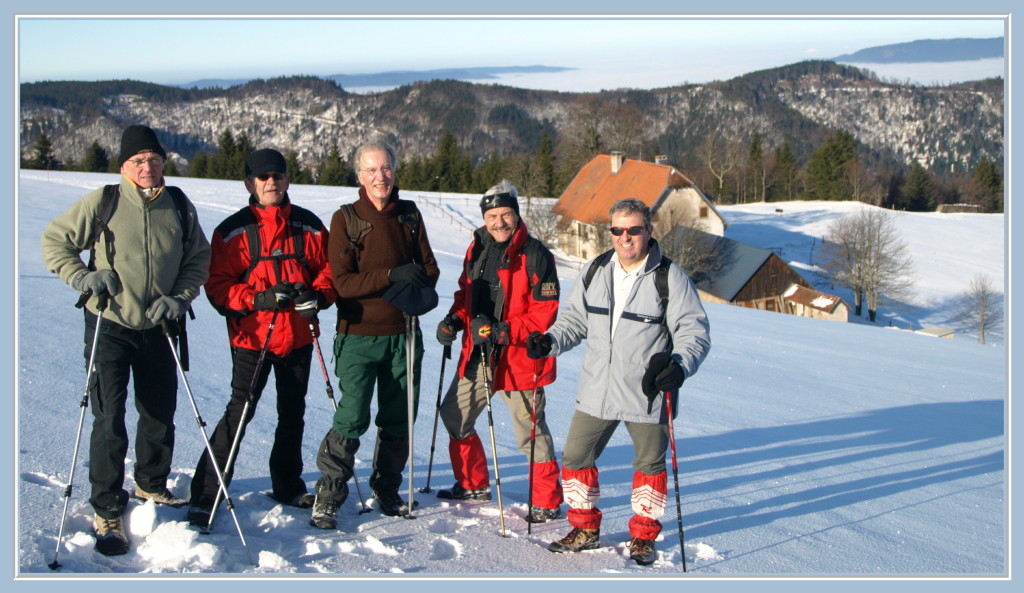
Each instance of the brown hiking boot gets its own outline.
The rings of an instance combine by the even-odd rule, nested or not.
[[[599,548],[599,529],[585,529],[573,527],[569,534],[560,540],[553,542],[548,546],[548,550],[556,553],[573,552],[578,552],[586,550],[595,549]]]
[[[183,506],[189,501],[175,496],[165,487],[155,492],[149,492],[145,491],[136,485],[135,490],[135,497],[144,500],[154,500],[155,503],[169,506],[177,508]]]
[[[97,552],[107,556],[122,555],[127,553],[129,549],[129,544],[124,527],[123,519],[121,517],[108,519],[95,515],[94,520],[94,524],[96,539],[95,548]]]
[[[657,556],[654,547],[654,541],[634,537],[629,541],[630,558],[635,561],[638,565],[645,566],[652,565],[655,561]]]

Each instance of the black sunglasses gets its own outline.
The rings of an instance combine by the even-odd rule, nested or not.
[[[615,236],[621,236],[624,232],[631,236],[635,236],[639,235],[644,231],[646,227],[642,226],[620,227],[616,227],[612,226],[614,227],[609,227],[609,231]]]
[[[266,181],[271,178],[277,181],[281,180],[286,176],[282,173],[274,172],[272,173],[265,173],[257,176],[257,180],[258,179],[262,181]]]

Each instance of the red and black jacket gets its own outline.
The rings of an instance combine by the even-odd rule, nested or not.
[[[325,298],[325,307],[332,305],[337,296],[332,284],[327,255],[328,231],[319,218],[308,210],[291,204],[287,196],[278,206],[262,206],[250,195],[249,205],[224,220],[216,229],[211,240],[212,252],[209,277],[205,289],[210,302],[227,320],[230,343],[235,346],[253,350],[262,350],[273,315],[273,311],[253,311],[254,295],[280,282],[303,283],[321,292]],[[279,356],[287,356],[294,350],[312,343],[313,337],[309,327],[309,319],[299,315],[291,306],[278,314],[267,351]],[[250,237],[257,236],[259,244],[259,257],[254,261]]]
[[[559,283],[554,259],[550,251],[537,239],[529,235],[525,223],[520,220],[503,256],[497,272],[501,289],[500,320],[509,324],[509,343],[500,347],[493,374],[493,390],[529,390],[552,383],[556,376],[555,357],[541,358],[538,379],[534,385],[538,362],[527,357],[525,345],[526,338],[534,331],[546,332],[557,316],[559,301]],[[463,324],[462,347],[458,370],[459,376],[463,377],[474,347],[469,329],[472,318],[479,313],[491,315],[491,311],[477,311],[473,302],[473,279],[479,272],[479,263],[486,243],[494,243],[485,227],[480,227],[474,233],[474,239],[467,252],[450,312],[459,315]]]

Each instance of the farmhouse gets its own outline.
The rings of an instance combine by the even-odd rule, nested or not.
[[[596,156],[581,168],[552,209],[560,217],[559,247],[567,254],[589,259],[610,248],[608,211],[615,201],[626,198],[637,198],[652,208],[655,238],[659,240],[674,227],[680,224],[722,237],[727,225],[708,197],[686,176],[660,158],[654,163],[627,158],[620,151]]]
[[[841,298],[814,290],[794,283],[782,295],[783,311],[790,314],[808,317],[846,322],[849,318],[850,308]]]

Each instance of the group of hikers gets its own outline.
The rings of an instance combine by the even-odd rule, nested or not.
[[[329,226],[290,199],[287,161],[278,150],[263,148],[248,154],[243,170],[248,204],[222,221],[207,241],[194,206],[179,188],[164,185],[165,151],[151,127],[132,125],[121,135],[119,183],[90,192],[49,223],[41,238],[45,267],[82,294],[88,401],[93,415],[88,464],[97,552],[111,556],[130,550],[124,519],[130,497],[171,506],[188,506],[188,522],[204,529],[227,494],[238,446],[273,369],[278,419],[269,461],[270,496],[282,504],[308,509],[313,528],[337,530],[337,512],[347,498],[361,437],[371,426],[371,404],[376,393],[376,435],[369,486],[381,514],[408,517],[412,510],[399,491],[410,454],[410,433],[416,415],[424,344],[416,319],[437,305],[436,284],[441,273],[416,203],[399,197],[396,150],[381,140],[364,143],[354,152],[359,198],[334,212]],[[562,301],[554,255],[530,233],[520,213],[516,186],[503,180],[480,199],[482,225],[472,233],[450,309],[437,326],[436,339],[445,349],[459,348],[457,372],[436,410],[448,434],[454,486],[436,491],[439,499],[488,502],[492,497],[486,453],[474,425],[495,396],[507,404],[519,449],[530,462],[528,522],[539,523],[566,518],[571,531],[547,547],[554,553],[598,549],[602,516],[597,461],[619,424],[624,423],[634,446],[629,552],[638,565],[651,565],[668,498],[666,457],[679,387],[695,373],[710,349],[709,322],[692,282],[652,239],[651,207],[626,196],[609,209],[612,250],[584,264],[568,298]],[[197,463],[188,500],[167,489],[174,445],[178,376],[184,377],[184,324],[201,289],[227,322],[232,362],[231,396]],[[340,393],[331,425],[314,456],[321,474],[311,493],[302,477],[305,395],[315,352],[331,390],[318,340],[321,330],[318,313],[335,306],[334,369]],[[545,413],[545,387],[556,380],[556,358],[586,340],[574,412],[559,463]],[[132,494],[123,485],[129,441],[124,419],[131,377],[138,412]]]

